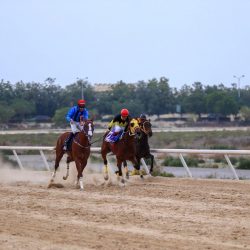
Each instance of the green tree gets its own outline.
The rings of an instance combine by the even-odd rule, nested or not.
[[[69,109],[69,107],[66,107],[58,109],[55,111],[55,114],[52,119],[52,120],[55,124],[57,126],[64,127],[66,126],[68,122],[66,120],[66,114],[68,113]]]
[[[14,97],[14,94],[13,87],[9,81],[5,81],[2,79],[0,83],[0,98],[1,102],[5,102],[5,103],[9,104]]]
[[[147,108],[148,114],[157,114],[158,116],[161,114],[172,112],[174,111],[174,99],[173,94],[169,86],[168,81],[169,80],[162,76],[158,82],[156,78],[149,80],[147,87],[148,89],[148,93],[147,104],[145,104],[146,108]]]
[[[93,88],[88,82],[83,80],[84,79],[80,79],[75,82],[65,87],[65,90],[62,92],[61,105],[68,106],[76,105],[77,102],[80,98],[81,100],[82,87],[83,85],[83,92],[84,98],[86,101],[86,105],[88,109],[90,109],[95,108],[96,104],[95,102],[96,102],[95,94]]]
[[[15,114],[15,113],[14,109],[3,103],[0,103],[0,123],[8,123],[10,120]]]
[[[12,102],[11,106],[15,112],[15,120],[17,120],[22,121],[30,115],[35,113],[35,106],[34,104],[23,99],[13,99]]]
[[[99,114],[99,115],[103,115],[112,114],[111,100],[112,96],[112,91],[106,91],[104,92],[96,93],[95,96],[96,101],[95,101],[94,105],[97,110],[98,110]]]
[[[250,121],[250,108],[246,106],[242,106],[244,107],[241,107],[240,112],[241,117],[246,121]]]
[[[230,96],[228,96],[225,92],[219,91],[217,92],[212,92],[208,95],[206,100],[207,102],[207,109],[209,113],[221,114],[226,116],[227,115],[232,114],[236,115],[238,112],[238,106],[234,99]]]
[[[181,113],[191,112],[191,109],[189,105],[189,101],[191,93],[191,87],[188,85],[183,85],[180,90],[181,91],[175,91],[175,95],[176,103],[179,103],[177,104],[181,105]]]
[[[190,94],[187,99],[186,97],[186,102],[185,104],[187,108],[187,111],[193,113],[197,114],[200,117],[202,113],[206,113],[206,103],[204,90],[202,85],[200,82],[196,82],[193,84],[193,88],[192,86]]]

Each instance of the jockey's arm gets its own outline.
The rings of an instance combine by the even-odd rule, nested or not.
[[[128,129],[129,123],[131,119],[131,117],[127,117],[126,122],[126,124],[124,130],[125,131],[129,130]]]
[[[116,115],[108,125],[108,129],[111,130],[114,125],[118,123],[119,124],[120,115]]]
[[[69,122],[71,122],[71,119],[73,122],[72,116],[73,118],[74,113],[74,109],[72,107],[68,112],[66,116],[66,120]]]
[[[112,126],[113,126],[114,120],[112,120],[108,125],[108,129],[111,130]]]
[[[88,110],[85,108],[83,115],[84,122],[86,120],[88,120],[88,115],[89,117]]]

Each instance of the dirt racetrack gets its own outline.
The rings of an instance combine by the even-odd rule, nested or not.
[[[150,177],[142,181],[137,177],[133,177],[125,187],[120,187],[114,182],[109,185],[103,185],[101,175],[89,174],[85,176],[85,190],[81,193],[70,181],[65,184],[59,175],[57,181],[64,184],[64,188],[47,188],[48,174],[37,173],[33,175],[18,171],[8,170],[0,172],[0,249],[86,249],[196,249],[250,249],[250,181],[220,180],[197,180],[178,178]]]

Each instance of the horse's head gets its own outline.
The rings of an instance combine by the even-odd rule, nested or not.
[[[151,120],[145,120],[145,119],[140,122],[140,127],[143,132],[150,137],[153,135],[152,129],[152,125],[150,121]]]
[[[128,129],[131,136],[132,135],[136,135],[134,136],[139,137],[141,135],[141,131],[138,120],[133,118],[130,122],[129,125]]]
[[[90,141],[93,135],[94,129],[94,127],[93,120],[92,120],[88,119],[90,120],[85,120],[84,125],[83,123],[83,128],[82,130],[88,138],[89,140]]]

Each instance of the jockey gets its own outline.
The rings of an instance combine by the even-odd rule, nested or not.
[[[139,117],[139,124],[142,125],[147,119],[146,115],[145,114],[141,114]]]
[[[129,122],[131,118],[129,115],[129,113],[128,109],[122,109],[120,112],[120,114],[117,114],[108,125],[108,130],[110,131],[106,137],[105,140],[109,142],[114,142],[118,140],[122,134],[122,132],[127,130]]]
[[[70,133],[69,137],[65,140],[63,149],[66,151],[67,150],[69,150],[69,146],[74,136],[77,132],[80,132],[81,124],[84,121],[88,119],[88,111],[85,107],[86,101],[82,99],[80,99],[79,101],[78,99],[78,104],[77,106],[73,106],[68,112],[66,116],[66,120],[69,122],[71,127],[72,133]]]

